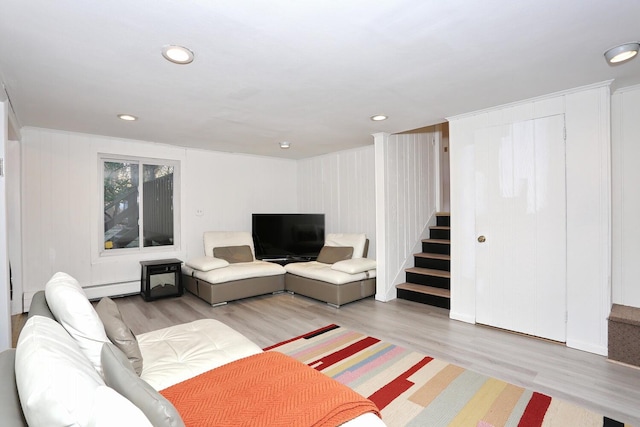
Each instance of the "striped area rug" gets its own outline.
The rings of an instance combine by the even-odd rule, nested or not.
[[[470,426],[479,427],[502,426],[581,426],[617,427],[625,425],[578,406],[480,374],[459,367],[379,340],[335,325],[331,325],[264,349],[285,353],[328,375],[372,400],[381,410],[383,421],[389,426]]]

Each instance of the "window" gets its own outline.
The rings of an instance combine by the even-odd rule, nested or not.
[[[175,232],[177,221],[175,210],[177,197],[175,184],[178,170],[178,162],[162,160],[125,158],[111,158],[103,157],[100,162],[102,169],[102,203],[104,242],[104,253],[122,250],[142,250],[146,248],[175,246]]]

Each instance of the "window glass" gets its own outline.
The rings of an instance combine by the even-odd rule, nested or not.
[[[173,228],[174,222],[173,207],[174,167],[167,165],[155,165],[145,164],[143,168],[144,183],[143,188],[143,193],[144,197],[143,202],[144,209],[143,210],[143,241],[145,247],[173,245]]]
[[[104,161],[104,246],[106,250],[121,248],[137,248],[139,244],[139,210],[138,199],[139,165],[131,162]]]
[[[140,159],[113,159],[101,158],[103,183],[104,252],[110,252],[120,249],[134,250],[162,246],[171,246],[175,244],[174,232],[176,217],[174,203],[175,198],[174,187],[177,162]]]

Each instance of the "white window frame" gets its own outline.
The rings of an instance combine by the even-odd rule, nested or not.
[[[107,154],[98,154],[98,187],[99,191],[98,208],[99,217],[98,238],[99,246],[98,253],[99,257],[106,257],[141,254],[159,252],[176,252],[180,250],[181,232],[180,224],[181,212],[181,196],[180,192],[181,186],[180,160],[121,155]],[[143,178],[138,181],[139,229],[139,244],[137,248],[129,248],[105,249],[104,246],[104,162],[135,162],[139,164],[139,172],[142,176],[143,165],[166,165],[174,167],[173,177],[173,245],[168,245],[143,247],[144,216],[143,195]]]

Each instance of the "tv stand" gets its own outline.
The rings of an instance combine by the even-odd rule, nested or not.
[[[258,258],[262,261],[271,262],[279,264],[283,266],[290,263],[305,262],[313,261],[317,259],[317,257],[311,256],[288,256],[286,257],[276,257],[272,258],[270,257]]]

